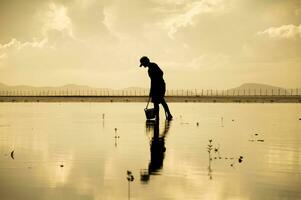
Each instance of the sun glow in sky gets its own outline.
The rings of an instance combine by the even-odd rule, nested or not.
[[[149,82],[146,69],[139,68],[139,57],[146,55],[163,69],[168,88],[214,88],[221,89],[235,87],[243,83],[250,82],[264,83],[284,87],[292,88],[301,86],[301,2],[297,0],[167,0],[149,0],[145,1],[137,0],[69,0],[29,0],[25,1],[15,0],[1,0],[0,5],[0,82],[11,85],[24,84],[35,86],[58,86],[71,83],[98,87],[121,88],[134,86],[139,87],[149,87]]]

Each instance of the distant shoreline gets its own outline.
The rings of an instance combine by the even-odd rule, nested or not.
[[[301,103],[301,95],[295,96],[276,96],[271,95],[267,96],[261,96],[254,96],[166,96],[165,98],[167,102],[193,102],[200,103],[204,102],[204,103],[208,102],[219,103]],[[145,102],[148,100],[148,96],[0,96],[0,103],[3,102]]]

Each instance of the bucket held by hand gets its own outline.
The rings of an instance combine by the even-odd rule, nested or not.
[[[147,103],[147,104],[145,109],[144,109],[147,120],[151,120],[155,118],[156,114],[155,116],[156,112],[155,114],[155,109],[153,108],[148,108],[148,107],[150,100],[150,96]]]
[[[155,109],[153,108],[147,109],[149,108],[146,108],[144,109],[147,120],[150,120],[155,118]]]

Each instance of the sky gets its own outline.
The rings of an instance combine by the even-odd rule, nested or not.
[[[225,89],[238,86],[244,83],[261,83],[290,88],[301,88],[301,0],[137,0],[0,0],[0,83],[12,85],[55,86],[70,84],[87,85],[93,87],[117,88],[136,87],[149,87],[150,83],[146,68],[139,68],[139,60],[141,56],[148,56],[152,62],[157,63],[164,72],[164,77],[168,89],[184,89],[202,88]]]

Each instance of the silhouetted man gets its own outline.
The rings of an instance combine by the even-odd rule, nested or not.
[[[161,103],[165,111],[166,119],[168,120],[172,120],[173,116],[171,114],[168,106],[164,98],[166,90],[166,86],[165,82],[163,78],[163,72],[156,63],[154,63],[150,62],[149,58],[145,56],[143,56],[140,60],[140,66],[148,67],[148,74],[151,80],[151,84],[149,96],[154,105],[154,107],[156,114],[156,119],[158,122],[159,118],[159,104]]]

